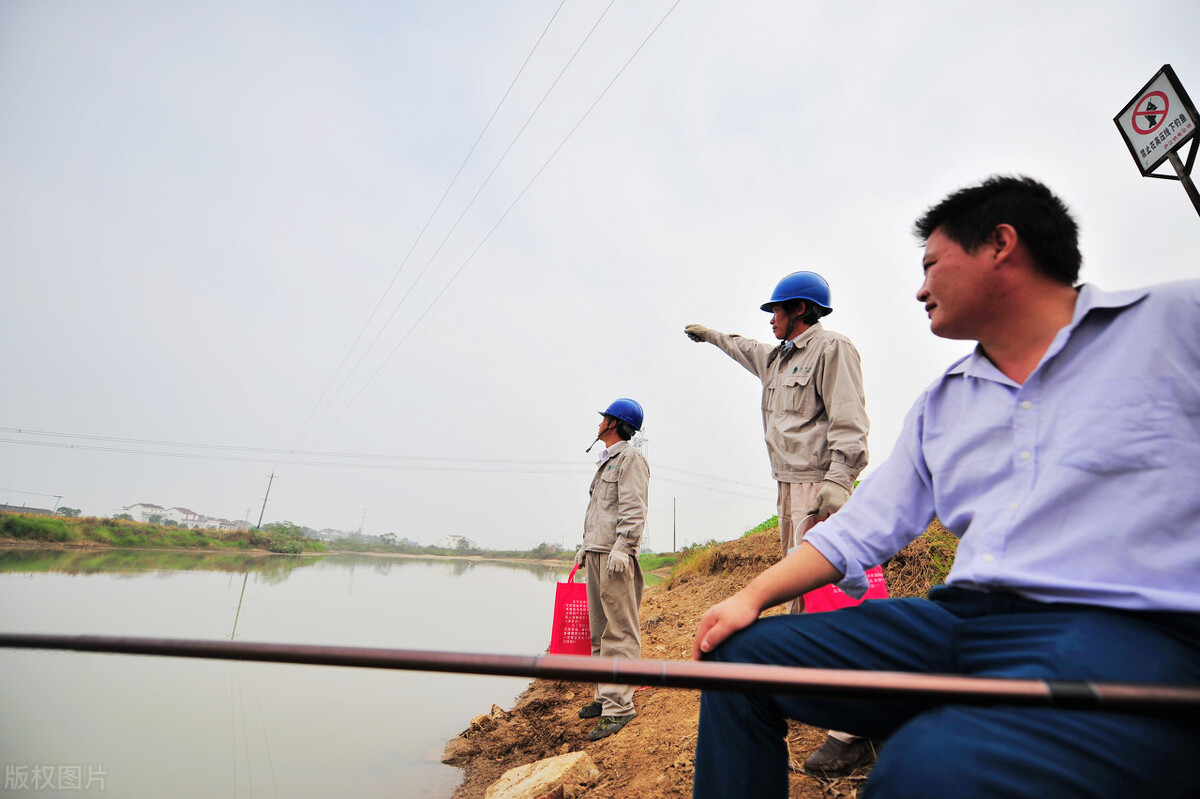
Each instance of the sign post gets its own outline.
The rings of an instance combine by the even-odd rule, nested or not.
[[[1196,210],[1200,215],[1200,194],[1190,177],[1196,155],[1197,147],[1193,142],[1185,164],[1177,152],[1197,135],[1198,117],[1197,111],[1170,65],[1166,63],[1114,119],[1143,177],[1179,180],[1183,185]],[[1153,173],[1165,161],[1169,161],[1175,171],[1175,175]]]

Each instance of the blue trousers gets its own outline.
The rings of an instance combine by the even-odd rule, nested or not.
[[[788,797],[787,719],[886,740],[863,794],[865,799],[982,799],[986,797],[1110,797],[1114,799],[1200,797],[1200,772],[1194,764],[1200,749],[1200,720],[1170,720],[1113,712],[1008,706],[917,705],[708,691],[702,694],[693,794],[696,799]],[[863,669],[974,676],[1200,685],[1200,614],[1123,612],[1088,606],[1038,603],[1008,594],[978,592],[939,586],[927,598],[875,600],[835,612],[767,617],[732,636],[709,655],[708,660],[820,668]]]

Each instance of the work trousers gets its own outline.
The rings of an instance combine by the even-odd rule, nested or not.
[[[1200,797],[1200,772],[1193,761],[1200,748],[1200,723],[1195,716],[1168,719],[1117,712],[994,705],[919,705],[706,691],[702,695],[693,795],[695,799],[748,797],[784,799],[788,794],[786,719],[886,740],[863,794],[866,799],[976,799],[1008,797],[1085,797],[1092,799]],[[836,669],[842,668],[1008,678],[1200,685],[1200,614],[1114,611],[1091,606],[1039,603],[1007,594],[970,591],[939,586],[927,598],[883,599],[832,612],[765,618],[732,636],[707,657],[711,660]]]
[[[640,636],[639,611],[644,582],[638,559],[630,555],[630,568],[620,575],[609,574],[607,569],[609,553],[587,551],[585,564],[592,656],[631,659],[640,659]],[[601,683],[596,685],[595,700],[602,703],[601,715],[606,716],[625,716],[634,715],[633,695],[637,686]]]
[[[808,518],[808,510],[815,501],[821,487],[822,482],[792,483],[779,482],[778,488],[777,508],[782,556],[786,557],[790,550],[801,543],[805,534],[815,523],[815,519]],[[792,614],[803,613],[805,609],[803,597],[797,597],[786,602],[786,612]]]

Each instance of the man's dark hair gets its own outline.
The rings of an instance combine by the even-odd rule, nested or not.
[[[810,326],[819,322],[823,315],[820,306],[812,301],[808,300],[788,300],[780,303],[786,313],[789,317],[796,312],[803,302],[805,305],[805,312],[799,321],[805,325]]]
[[[627,422],[618,419],[616,429],[618,434],[622,440],[629,441],[634,436],[637,431],[632,425]]]
[[[998,225],[1007,223],[1014,228],[1031,253],[1038,269],[1049,278],[1073,286],[1078,278],[1082,258],[1078,248],[1078,227],[1064,203],[1040,182],[1024,176],[992,176],[980,184],[958,190],[928,210],[914,225],[914,233],[925,242],[936,229],[968,252],[972,252],[989,239]]]

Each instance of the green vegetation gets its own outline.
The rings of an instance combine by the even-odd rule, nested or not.
[[[743,536],[747,536],[764,530],[777,528],[779,524],[777,515],[775,515],[748,530]]]
[[[67,522],[60,518],[47,517],[10,513],[0,514],[0,534],[7,538],[58,543],[72,540],[72,535]]]
[[[706,542],[693,544],[685,547],[678,554],[678,560],[671,574],[671,580],[674,581],[685,575],[694,574],[702,574],[711,572],[713,562],[722,543],[714,539],[710,539]],[[755,531],[749,531],[748,535]]]
[[[675,553],[654,553],[644,552],[639,555],[639,562],[643,572],[651,572],[663,568],[674,567],[677,563],[679,559],[679,555]]]
[[[262,531],[242,530],[236,531],[194,530],[171,525],[135,522],[130,520],[89,517],[48,517],[7,512],[0,514],[0,538],[36,543],[96,545],[124,548],[150,548],[220,550],[263,550],[279,553],[326,552],[324,544],[304,537],[297,527],[288,523],[273,525]]]

